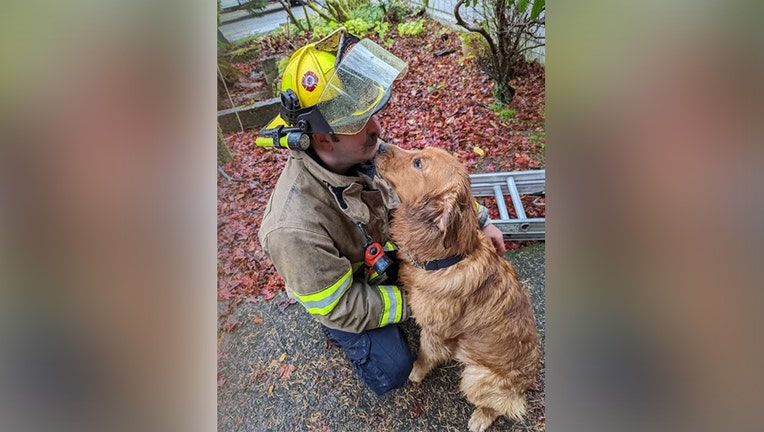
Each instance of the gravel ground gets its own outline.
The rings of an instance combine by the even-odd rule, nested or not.
[[[271,300],[237,304],[219,302],[218,423],[219,431],[440,431],[465,431],[473,408],[460,393],[458,386],[461,365],[450,362],[436,369],[418,386],[410,383],[379,398],[357,378],[340,349],[330,347],[317,325],[300,306],[292,303],[283,292]],[[545,276],[545,244],[539,243],[506,253],[505,257],[513,263],[521,280],[530,290],[543,349],[545,323],[544,298]],[[535,390],[528,392],[529,414],[522,425],[500,417],[488,431],[545,431],[544,396],[544,370],[543,362]],[[411,320],[403,326],[413,348],[418,345],[418,330]]]

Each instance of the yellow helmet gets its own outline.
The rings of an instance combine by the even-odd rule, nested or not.
[[[290,58],[282,78],[282,91],[291,90],[295,92],[302,107],[308,107],[316,104],[334,70],[336,58],[335,54],[316,49],[314,45],[310,44],[298,49]]]
[[[360,40],[340,28],[321,40],[298,49],[290,58],[282,79],[281,107],[279,115],[260,131],[255,143],[260,146],[273,146],[305,150],[309,145],[309,138],[304,135],[310,133],[355,134],[361,131],[374,113],[382,109],[389,99],[392,82],[406,72],[407,64],[369,39]]]

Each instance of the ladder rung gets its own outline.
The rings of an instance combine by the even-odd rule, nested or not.
[[[541,170],[530,171],[474,174],[470,175],[472,193],[474,197],[491,196],[495,197],[501,219],[490,221],[500,229],[505,240],[515,241],[536,240],[545,240],[545,218],[528,219],[521,200],[521,195],[545,194],[545,171]],[[518,217],[517,219],[510,217],[505,194],[509,194]]]
[[[518,219],[524,220],[527,219],[520,196],[517,189],[514,178],[511,176],[507,176],[507,184],[513,205]]]
[[[494,194],[498,208],[501,219],[510,219],[510,218],[502,192],[500,185],[494,185]]]

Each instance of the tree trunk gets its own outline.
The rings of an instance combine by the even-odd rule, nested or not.
[[[231,85],[238,81],[240,74],[238,70],[232,66],[228,60],[220,53],[218,53],[217,62],[218,67],[223,79],[227,85]],[[219,80],[222,77],[218,76]]]
[[[508,79],[505,80],[495,80],[495,85],[493,93],[495,98],[500,102],[504,104],[509,104],[514,97],[516,90],[509,84]]]
[[[217,128],[217,162],[218,166],[226,165],[225,164],[232,161],[232,155],[229,148],[227,146],[224,139],[220,125],[218,123]]]

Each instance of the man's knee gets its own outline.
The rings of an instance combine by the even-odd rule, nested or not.
[[[389,382],[389,387],[378,393],[381,394],[393,389],[401,387],[405,384],[412,369],[414,360],[409,349],[408,343],[404,335],[396,325],[392,325],[386,327],[374,330],[370,335],[371,341],[371,357],[379,366],[384,372]]]
[[[405,337],[397,326],[392,325],[386,327],[375,329],[358,334],[329,330],[328,332],[342,347],[347,357],[362,380],[377,394],[381,395],[393,389],[401,387],[405,384],[414,362]]]

